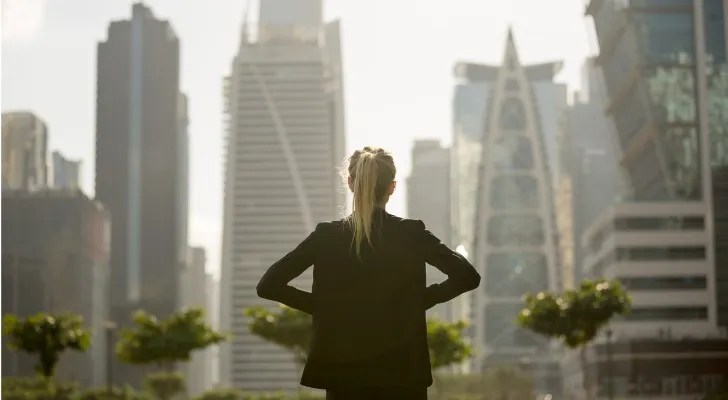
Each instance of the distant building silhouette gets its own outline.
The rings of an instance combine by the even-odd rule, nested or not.
[[[98,45],[98,57],[96,149],[96,196],[107,206],[112,217],[112,306],[124,307],[130,303],[144,301],[156,315],[164,316],[179,308],[178,276],[186,258],[187,246],[187,164],[186,99],[179,91],[179,42],[169,22],[156,19],[148,7],[140,3],[133,5],[131,20],[115,21],[110,24],[107,39]]]
[[[21,189],[30,190],[48,187],[48,166],[47,162],[48,130],[46,125],[41,119],[31,112],[20,111],[16,112],[6,112],[2,114],[2,189]]]
[[[58,151],[54,151],[52,154],[52,177],[51,186],[55,188],[68,189],[79,189],[81,185],[80,181],[82,162],[70,160],[66,158]]]
[[[204,248],[196,247],[190,247],[188,251],[188,262],[180,277],[181,300],[183,308],[201,308],[205,314],[205,323],[213,325],[213,314],[218,311],[211,308],[211,298],[215,295],[210,284],[212,277],[206,273],[206,257]],[[203,392],[212,388],[213,382],[213,377],[212,373],[214,360],[214,348],[208,348],[193,353],[191,360],[184,366],[187,382],[187,394],[192,397],[198,396]]]
[[[569,179],[571,198],[571,235],[573,250],[572,270],[564,272],[564,280],[570,280],[575,285],[584,278],[582,269],[585,251],[580,242],[585,231],[594,220],[607,209],[623,199],[624,195],[624,185],[616,158],[616,146],[613,142],[613,122],[605,113],[606,95],[601,70],[594,59],[589,59],[583,66],[583,78],[582,89],[575,97],[565,116],[565,137],[561,144],[563,151],[564,175]]]
[[[322,23],[322,0],[262,0],[257,29],[251,31],[245,23],[239,50],[233,62],[231,74],[225,81],[227,131],[221,291],[221,330],[232,333],[232,340],[220,348],[221,384],[247,390],[293,390],[298,387],[297,368],[292,354],[249,333],[246,318],[242,312],[245,307],[274,304],[257,298],[255,286],[269,266],[293,248],[314,229],[316,222],[340,218],[346,197],[337,168],[344,157],[345,144],[339,22]],[[293,283],[309,289],[313,278],[309,271]]]
[[[127,326],[134,311],[143,309],[159,317],[166,317],[180,307],[179,278],[187,257],[188,173],[187,98],[179,91],[179,42],[169,22],[157,19],[145,4],[133,4],[131,19],[111,22],[108,29],[108,38],[98,44],[96,138],[96,195],[108,208],[112,218],[111,275],[111,294],[112,318],[120,326]],[[114,381],[120,384],[140,385],[144,370],[117,363],[114,367]]]
[[[410,175],[407,179],[407,217],[423,220],[430,231],[442,241],[449,246],[450,242],[450,151],[447,147],[443,147],[438,140],[416,140],[412,149],[412,166]],[[461,319],[460,315],[454,314],[451,303],[444,303],[431,308],[429,314],[445,320]],[[427,279],[429,284],[443,281],[447,277],[432,266],[427,267]]]
[[[2,314],[12,313],[23,317],[42,312],[55,313],[69,312],[83,316],[85,326],[92,332],[91,346],[84,354],[70,351],[63,354],[56,376],[63,381],[74,381],[86,387],[98,387],[106,382],[106,359],[107,351],[104,324],[108,317],[110,229],[109,215],[101,204],[88,198],[78,190],[46,190],[28,191],[22,190],[4,190],[2,196]],[[36,374],[33,366],[38,362],[35,358],[21,352],[9,351],[5,346],[6,339],[3,335],[2,364],[3,376],[32,376]]]

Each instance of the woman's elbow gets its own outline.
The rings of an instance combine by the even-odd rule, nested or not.
[[[467,290],[470,291],[475,289],[479,287],[481,280],[481,276],[475,271],[473,271],[473,274],[469,276],[467,280],[466,279]]]
[[[256,288],[257,295],[261,298],[266,299],[270,299],[273,295],[273,288],[269,285],[262,281],[260,282],[259,282]]]

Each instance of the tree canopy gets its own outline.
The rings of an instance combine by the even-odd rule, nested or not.
[[[226,336],[213,330],[204,320],[204,312],[200,309],[189,309],[172,314],[168,319],[161,320],[143,311],[137,311],[133,317],[135,328],[122,330],[121,339],[117,342],[116,351],[120,360],[131,364],[155,364],[161,366],[170,366],[177,362],[189,361],[192,352],[226,340]]]
[[[90,346],[91,334],[83,325],[83,320],[80,316],[71,314],[52,315],[41,313],[24,318],[20,318],[11,314],[5,315],[3,319],[3,333],[8,339],[8,345],[10,349],[23,351],[38,356],[37,372],[47,378],[54,376],[56,366],[62,353],[67,350],[84,351]]]

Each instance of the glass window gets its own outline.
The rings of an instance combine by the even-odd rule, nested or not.
[[[633,138],[645,124],[647,117],[647,111],[644,104],[644,100],[640,97],[639,90],[639,85],[634,84],[622,99],[614,113],[615,124],[617,129],[622,147],[626,148],[629,146]]]
[[[539,253],[495,253],[489,255],[486,262],[485,285],[486,293],[490,296],[507,296],[520,297],[527,293],[535,293],[547,289],[548,280],[546,259],[544,255]]]
[[[719,0],[704,0],[704,12],[705,30],[706,48],[710,62],[717,64],[721,64],[726,62],[726,34],[725,30],[727,26],[725,18],[723,1]]]
[[[536,216],[496,216],[489,219],[488,224],[488,242],[493,245],[524,246],[539,246],[544,243],[545,237],[541,219]]]
[[[624,231],[641,230],[700,230],[704,229],[704,219],[701,217],[667,217],[663,218],[653,217],[624,217],[616,219],[614,225],[616,230]]]
[[[703,320],[707,319],[707,307],[634,307],[624,318],[625,320],[632,321],[657,321],[680,320]]]
[[[661,125],[672,124],[694,124],[697,120],[697,112],[695,76],[695,69],[691,67],[674,66],[676,67],[658,67],[649,69],[644,73],[647,83],[655,120]]]
[[[523,136],[511,135],[507,135],[501,137],[495,142],[490,154],[494,160],[495,168],[513,170],[528,170],[533,168],[533,156],[531,143],[529,139]]]
[[[706,251],[704,247],[688,246],[686,247],[636,247],[618,248],[616,252],[616,257],[617,261],[649,261],[672,260],[704,260],[706,255]]]
[[[700,183],[701,179],[700,175],[699,142],[697,129],[693,126],[673,126],[665,130],[662,136],[662,141],[665,145],[666,160],[671,179],[676,191],[675,195],[679,198],[686,199],[700,199]]]
[[[538,183],[536,179],[530,176],[502,176],[494,178],[491,190],[491,207],[499,209],[536,208],[539,204],[539,192]]]
[[[706,278],[699,276],[682,276],[678,277],[637,277],[619,278],[627,290],[698,290],[706,288]]]
[[[504,129],[516,130],[525,128],[526,123],[525,110],[524,106],[520,99],[514,98],[509,98],[504,100],[501,106],[500,117],[500,127]]]
[[[693,19],[691,8],[686,8],[685,11],[671,12],[639,12],[634,14],[635,21],[639,30],[641,47],[649,62],[656,63],[669,63],[688,64],[693,62],[694,47],[693,40]]]

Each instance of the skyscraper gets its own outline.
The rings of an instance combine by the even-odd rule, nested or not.
[[[412,149],[412,166],[411,173],[407,180],[407,218],[419,219],[424,221],[428,229],[444,243],[450,246],[450,152],[448,148],[442,146],[438,140],[416,140]],[[436,314],[438,318],[446,320],[460,319],[459,315],[453,315],[450,302],[435,306],[430,310],[430,314]],[[445,279],[445,275],[441,273],[433,267],[428,266],[427,271],[428,284],[439,282]]]
[[[728,95],[728,66],[726,62],[726,43],[725,2],[718,0],[682,0],[667,2],[646,0],[638,2],[591,1],[586,11],[593,18],[601,53],[597,59],[604,73],[608,117],[615,122],[614,134],[619,152],[619,162],[627,178],[627,200],[633,202],[672,202],[683,214],[692,207],[701,207],[704,215],[705,253],[706,276],[708,297],[715,298],[717,269],[722,267],[715,262],[716,247],[714,217],[712,166],[728,165],[728,116],[726,99]],[[713,327],[717,324],[716,308],[711,305],[705,318]],[[662,224],[661,230],[675,229],[672,224]],[[683,274],[695,272],[684,268]]]
[[[32,112],[8,112],[2,114],[2,189],[21,189],[30,190],[47,187],[48,182],[47,150],[48,136],[46,124]]]
[[[255,288],[260,277],[271,264],[291,250],[313,230],[317,221],[336,219],[342,210],[345,197],[336,165],[344,158],[344,140],[343,99],[339,23],[322,23],[322,0],[262,0],[257,29],[251,33],[245,23],[238,53],[233,61],[231,74],[225,81],[227,124],[221,294],[221,330],[232,332],[233,338],[220,352],[222,384],[250,390],[291,390],[297,387],[297,367],[291,354],[250,334],[243,311],[246,306],[275,306],[257,297]],[[311,274],[307,273],[293,283],[310,290]]]
[[[67,159],[59,151],[54,151],[52,154],[52,175],[51,186],[55,188],[72,189],[76,189],[80,188],[80,177],[82,162]]]
[[[96,132],[96,195],[108,208],[112,218],[111,287],[112,306],[127,312],[130,304],[144,302],[144,308],[162,317],[178,308],[178,275],[186,258],[187,244],[187,165],[186,98],[179,92],[179,42],[169,22],[157,19],[146,5],[139,3],[132,6],[132,19],[112,22],[108,30],[108,39],[98,44],[97,109]],[[117,320],[126,318],[116,314]]]
[[[537,391],[544,393],[558,393],[560,385],[558,371],[545,340],[516,326],[514,319],[522,305],[521,297],[524,293],[558,289],[559,283],[558,257],[550,160],[556,158],[550,152],[546,142],[548,136],[555,135],[556,129],[552,126],[559,118],[550,107],[565,101],[558,97],[564,94],[557,86],[549,88],[549,84],[560,67],[560,62],[526,66],[520,63],[512,34],[508,32],[503,63],[499,68],[491,91],[489,113],[484,131],[477,199],[474,264],[484,267],[485,284],[475,295],[474,312],[475,343],[480,350],[475,362],[475,370],[502,363],[522,363],[533,371]],[[555,104],[548,104],[549,97]]]

